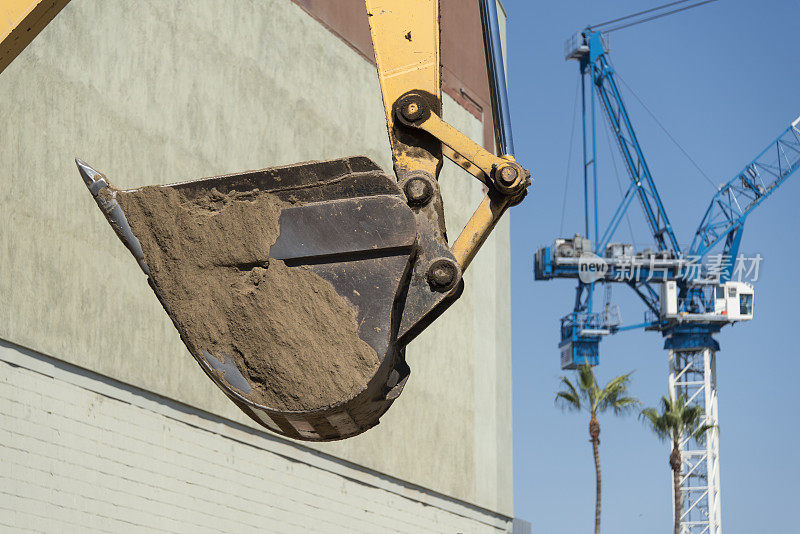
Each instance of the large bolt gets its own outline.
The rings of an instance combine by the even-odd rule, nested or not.
[[[397,103],[395,108],[401,122],[405,122],[411,125],[426,118],[426,114],[429,113],[428,109],[423,98],[420,94],[412,92],[402,96]]]
[[[434,192],[433,187],[429,180],[420,176],[416,176],[408,179],[405,183],[403,187],[404,192],[410,205],[420,207],[426,205],[431,199]]]
[[[506,163],[495,166],[492,173],[496,188],[503,194],[509,196],[516,196],[530,184],[529,175],[526,171],[514,163]]]
[[[444,292],[449,290],[454,286],[458,279],[459,269],[456,263],[450,259],[442,258],[433,262],[428,269],[427,274],[428,280],[432,288],[437,291]]]
[[[498,174],[498,179],[504,186],[508,187],[512,187],[518,179],[519,174],[516,168],[512,166],[503,166]]]

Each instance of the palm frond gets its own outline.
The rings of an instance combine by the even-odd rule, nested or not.
[[[656,408],[646,408],[640,411],[639,418],[645,420],[659,439],[663,441],[671,441],[672,436],[669,430],[669,426],[664,417]]]
[[[640,412],[640,418],[646,419],[654,433],[662,440],[669,439],[674,443],[678,443],[686,437],[691,437],[699,441],[703,440],[707,431],[717,426],[705,422],[705,414],[703,408],[698,405],[688,405],[686,397],[682,395],[675,399],[663,395],[660,402],[660,410],[653,408],[648,408]]]
[[[554,401],[556,405],[567,411],[587,410],[593,415],[606,411],[611,411],[616,415],[627,414],[640,406],[639,401],[628,393],[628,387],[632,373],[628,373],[614,378],[602,388],[598,384],[592,366],[584,365],[577,370],[575,383],[565,376],[561,377],[560,383],[562,387],[557,393]]]
[[[682,421],[687,430],[698,426],[704,418],[705,414],[703,409],[700,405],[685,406],[685,399],[684,402],[682,416]]]
[[[717,428],[717,425],[710,424],[708,423],[704,423],[697,428],[692,434],[693,438],[700,443],[704,443],[706,435],[706,432],[712,429]]]
[[[636,410],[641,404],[639,400],[631,396],[617,398],[612,404],[611,402],[610,407],[615,415],[622,415],[630,413]]]
[[[611,411],[616,415],[621,415],[629,412],[638,407],[640,401],[629,395],[628,388],[632,373],[628,373],[623,375],[615,377],[599,390],[597,397],[596,408],[598,412]]]
[[[578,370],[578,385],[581,391],[588,402],[591,411],[595,410],[598,390],[597,382],[591,366],[587,364],[584,364]]]
[[[626,391],[629,384],[632,373],[628,373],[623,375],[618,376],[611,380],[605,385],[603,389],[606,395],[617,395],[621,393]]]
[[[581,396],[570,380],[566,376],[561,376],[561,384],[565,388],[557,392],[554,403],[566,411],[579,411],[582,407]]]

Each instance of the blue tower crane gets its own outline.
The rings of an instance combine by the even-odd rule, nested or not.
[[[583,88],[589,84],[593,91],[583,91],[585,236],[557,239],[555,244],[537,251],[534,264],[536,281],[563,278],[578,279],[574,310],[562,319],[562,366],[571,370],[583,364],[598,364],[600,337],[634,328],[644,328],[661,331],[669,340],[668,345],[705,343],[714,348],[719,347],[711,336],[725,324],[751,318],[752,314],[729,313],[716,301],[722,298],[723,284],[730,282],[747,216],[782,185],[800,165],[800,117],[795,121],[715,194],[696,232],[686,255],[682,251],[671,225],[619,89],[603,40],[603,33],[588,28],[567,42],[566,59],[578,59]],[[598,216],[598,179],[596,161],[597,128],[596,119],[597,107],[605,114],[623,159],[630,181],[608,225],[600,232]],[[626,326],[615,324],[607,310],[593,311],[593,298],[597,284],[622,283],[631,287],[644,303],[648,312],[644,322]],[[611,242],[634,198],[639,199],[655,248],[634,253],[632,245]],[[721,249],[713,264],[708,262],[711,252]]]
[[[599,343],[603,336],[639,327],[662,333],[669,356],[669,388],[672,395],[685,395],[690,402],[702,405],[709,423],[717,423],[716,376],[716,353],[720,346],[714,337],[725,325],[752,319],[754,291],[749,283],[733,280],[745,219],[800,167],[800,116],[713,196],[685,256],[676,238],[618,86],[615,71],[610,62],[604,33],[590,26],[566,42],[565,59],[578,61],[582,86],[584,209],[585,235],[556,239],[554,244],[536,251],[534,268],[535,280],[578,279],[573,311],[561,319],[561,365],[565,370],[599,363]],[[701,532],[720,533],[718,430],[711,429],[703,442],[689,441],[682,444],[685,462],[681,496],[685,499],[681,521],[685,533]],[[597,125],[596,115],[603,112],[622,157],[630,181],[608,225],[601,230],[598,219]],[[614,242],[614,236],[635,197],[639,200],[654,247],[635,252],[632,244]],[[616,283],[628,285],[641,299],[646,307],[644,322],[623,326],[610,302],[610,286]],[[600,284],[608,290],[602,307],[596,305],[594,299]]]

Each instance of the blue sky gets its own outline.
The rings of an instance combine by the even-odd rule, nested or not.
[[[530,521],[536,533],[587,533],[593,527],[594,479],[586,416],[563,413],[552,405],[560,371],[558,349],[558,319],[572,308],[573,284],[566,281],[533,282],[533,251],[560,235],[570,235],[582,229],[582,192],[579,186],[579,130],[576,134],[563,228],[562,207],[578,72],[577,63],[563,61],[563,41],[580,28],[664,3],[625,0],[615,2],[503,0],[509,14],[508,37],[509,82],[517,158],[533,172],[535,181],[526,203],[512,209],[512,281],[514,393],[515,515]],[[796,25],[800,17],[800,0],[720,1],[611,34],[611,56],[618,73],[715,183],[725,183],[800,113],[800,64]],[[799,172],[748,219],[741,251],[764,257],[756,292],[756,317],[752,322],[725,328],[718,338],[722,348],[718,358],[723,526],[725,533],[800,532],[800,517],[795,511],[800,475],[800,455],[794,453],[798,437],[800,354],[796,334],[800,291],[795,275],[800,259],[799,225],[800,176]],[[601,454],[604,484],[603,531],[609,533],[671,533],[671,487],[667,445],[658,442],[634,417],[621,419],[602,417]],[[680,242],[688,242],[715,191],[628,92],[625,97],[641,143]],[[666,392],[667,364],[659,334],[632,331],[602,341],[598,373],[600,380],[635,369],[632,391],[648,406]],[[602,188],[617,194],[608,145],[601,139],[597,164]],[[626,323],[640,322],[644,307],[621,287],[614,293]],[[646,232],[634,229],[637,240],[646,241]]]

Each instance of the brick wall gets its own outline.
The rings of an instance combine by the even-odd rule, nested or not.
[[[510,519],[303,447],[282,440],[7,343],[0,344],[0,527],[43,532],[310,532],[495,533],[511,531]]]

